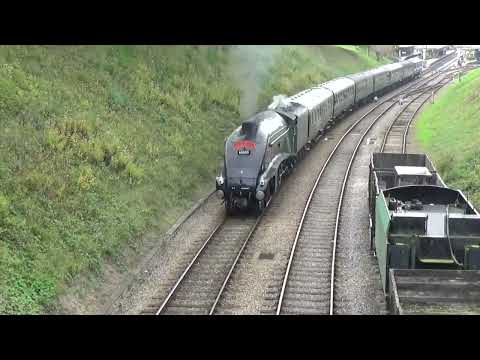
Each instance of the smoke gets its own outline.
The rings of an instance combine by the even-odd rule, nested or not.
[[[279,95],[273,96],[273,100],[271,104],[268,107],[268,109],[275,109],[280,106],[283,105],[287,105],[288,101],[288,96],[281,94]]]
[[[240,45],[233,48],[231,52],[232,59],[231,64],[231,70],[233,78],[241,91],[240,106],[240,113],[242,118],[246,118],[258,111],[257,105],[259,95],[261,90],[262,80],[267,73],[269,68],[273,64],[275,55],[281,50],[281,46],[275,45]]]

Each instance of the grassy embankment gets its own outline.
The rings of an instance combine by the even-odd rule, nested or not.
[[[215,47],[77,46],[1,46],[0,55],[0,313],[38,313],[54,309],[55,300],[75,277],[84,272],[99,272],[104,259],[116,260],[124,247],[141,248],[143,233],[164,232],[201,192],[210,187],[222,155],[223,138],[240,122],[239,104],[242,94],[231,73],[229,50]],[[261,76],[258,102],[262,107],[277,93],[291,94],[313,84],[347,73],[362,70],[378,64],[361,48],[287,46],[276,52]]]
[[[458,188],[467,194],[478,209],[480,205],[480,77],[480,70],[474,70],[462,78],[460,82],[457,80],[442,93],[437,100],[422,113],[416,124],[416,136],[421,146],[428,154],[434,162],[444,181],[451,187]]]
[[[262,80],[262,90],[259,97],[259,104],[262,106],[267,105],[271,101],[272,95],[282,93],[280,94],[291,95],[306,88],[305,84],[318,84],[324,82],[333,78],[379,66],[388,63],[388,60],[382,58],[380,62],[376,60],[375,55],[372,51],[367,56],[367,48],[364,46],[323,46],[318,49],[314,46],[304,47],[286,47],[278,57],[276,62],[264,76]]]

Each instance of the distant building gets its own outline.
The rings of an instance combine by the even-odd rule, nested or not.
[[[423,54],[424,59],[428,59],[437,58],[442,56],[445,55],[447,50],[448,50],[449,46],[445,45],[417,45],[416,44],[415,49]]]
[[[459,56],[464,55],[467,60],[471,60],[480,61],[480,45],[458,45],[454,46],[459,50]]]
[[[398,48],[398,56],[399,58],[403,58],[411,55],[415,53],[415,45],[399,45]]]

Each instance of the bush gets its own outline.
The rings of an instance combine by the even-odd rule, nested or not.
[[[66,142],[65,138],[59,133],[57,129],[49,129],[47,130],[46,139],[46,144],[52,149],[56,151],[61,151],[65,148]]]
[[[89,143],[82,146],[82,153],[85,154],[89,162],[95,165],[105,161],[106,156],[104,150],[101,146],[96,143]]]
[[[121,152],[117,154],[116,155],[113,159],[113,167],[119,172],[124,170],[131,161],[129,156],[126,154],[122,152]]]
[[[126,170],[127,174],[131,179],[133,182],[138,181],[140,181],[144,176],[144,170],[132,162],[128,162],[126,166]]]
[[[90,137],[93,130],[91,124],[84,120],[67,120],[59,126],[59,131],[64,137],[68,138],[77,137],[84,140],[88,140]]]
[[[51,176],[47,174],[42,173],[40,169],[38,170],[33,170],[24,176],[23,183],[27,187],[28,191],[33,192],[46,193],[50,187],[51,188],[53,180]]]
[[[81,168],[79,177],[77,182],[80,188],[81,189],[87,191],[91,189],[95,184],[96,179],[94,174],[92,168],[88,166],[85,166]]]
[[[98,271],[105,257],[114,256],[127,244],[140,246],[139,237],[146,231],[165,231],[204,188],[211,184],[223,154],[223,140],[240,122],[241,85],[232,66],[235,47],[187,46],[0,46],[0,222],[0,309],[0,313],[39,313],[51,308],[60,292],[79,274],[86,271]],[[293,46],[282,52],[271,46],[261,54],[253,54],[254,63],[240,62],[259,69],[254,78],[256,91],[268,100],[280,90],[292,92],[334,74],[335,67],[328,67],[331,57],[321,55],[330,49]],[[354,66],[356,61],[350,60],[343,67]]]

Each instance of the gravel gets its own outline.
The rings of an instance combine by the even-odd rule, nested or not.
[[[220,223],[224,216],[225,211],[223,205],[216,197],[212,196],[202,205],[180,226],[175,234],[165,236],[159,241],[159,245],[149,262],[138,274],[136,278],[125,291],[111,306],[110,312],[114,314],[138,314],[149,305],[154,297],[165,298],[176,280],[214,227]]]
[[[217,309],[217,314],[256,314],[271,313],[277,301],[276,294],[281,283],[296,230],[309,192],[321,167],[338,139],[352,123],[375,105],[369,104],[346,117],[317,144],[284,183],[281,190],[274,199],[248,245],[243,256],[235,270]],[[339,255],[337,269],[337,276],[342,276],[337,291],[341,304],[338,308],[338,313],[360,314],[365,313],[381,313],[383,297],[376,262],[369,251],[367,194],[368,164],[370,152],[380,145],[380,136],[374,136],[375,131],[367,137],[373,138],[374,144],[364,145],[359,151],[359,157],[355,163],[347,189],[348,194],[339,242]],[[159,240],[159,245],[148,264],[111,308],[111,313],[138,314],[152,302],[152,298],[165,298],[170,289],[213,228],[220,223],[224,215],[224,209],[219,200],[213,197],[203,205],[179,228],[177,233]],[[383,120],[384,128],[388,126],[388,121]]]
[[[388,313],[381,283],[377,261],[370,250],[369,220],[368,211],[368,187],[369,165],[371,154],[379,151],[384,135],[394,118],[405,106],[407,102],[402,105],[395,105],[378,123],[374,125],[360,147],[354,160],[345,191],[345,198],[341,213],[339,237],[337,241],[337,248],[335,292],[335,304],[334,313],[339,314],[359,314],[378,315]]]
[[[295,172],[285,182],[282,189],[273,200],[261,223],[249,243],[242,259],[233,274],[229,285],[217,309],[217,314],[273,314],[277,303],[279,290],[281,286],[290,251],[305,204],[319,171],[336,143],[350,125],[374,105],[369,105],[346,117],[334,128],[314,147],[309,155],[300,163]],[[271,256],[262,259],[262,254]]]

